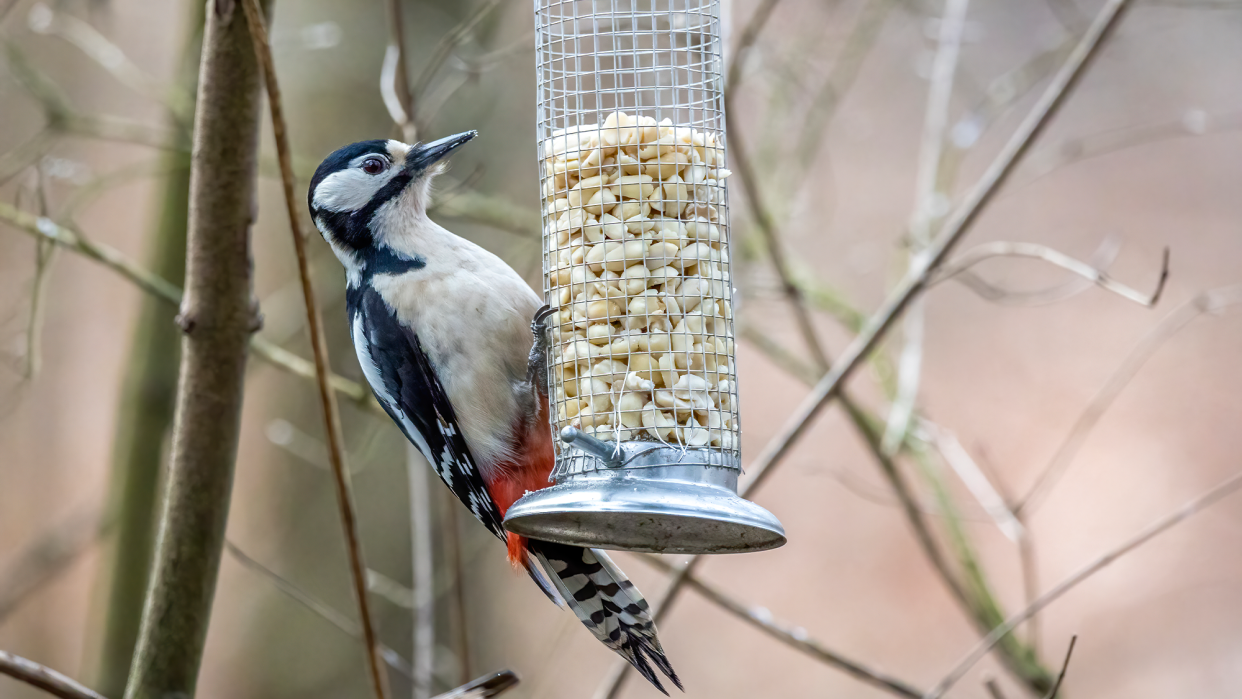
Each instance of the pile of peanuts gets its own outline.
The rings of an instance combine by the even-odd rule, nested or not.
[[[725,225],[718,207],[724,200],[724,146],[715,134],[615,111],[601,123],[556,132],[542,145],[548,302],[556,311],[547,321],[552,333],[552,370],[556,427],[573,426],[600,439],[657,441],[673,445],[735,449],[738,441],[731,293]]]

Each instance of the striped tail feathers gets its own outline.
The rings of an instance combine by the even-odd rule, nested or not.
[[[528,551],[525,558],[522,562],[524,568],[531,578],[545,595],[560,608],[564,609],[567,605],[564,597],[558,587],[548,578],[557,579],[550,571],[547,575],[540,568],[539,562],[534,553]],[[516,536],[510,532],[509,537]],[[546,562],[543,569],[547,570]]]
[[[667,694],[655,670],[659,670],[679,689],[684,689],[680,680],[666,658],[646,601],[638,590],[602,550],[582,548],[542,541],[530,540],[530,551],[541,563],[563,598],[585,626],[606,646],[623,657],[662,693]]]

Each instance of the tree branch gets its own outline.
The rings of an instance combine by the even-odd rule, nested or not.
[[[1154,307],[1160,298],[1169,274],[1169,248],[1164,249],[1161,270],[1155,289],[1150,295],[1144,294],[1111,278],[1106,272],[1091,265],[1073,258],[1047,246],[1031,243],[998,241],[977,246],[945,264],[929,284],[934,285],[963,273],[980,262],[997,257],[1021,257],[1039,259],[1066,270],[1126,299],[1147,307]]]
[[[97,507],[92,507],[72,516],[63,522],[41,534],[13,557],[0,576],[0,623],[33,593],[41,589],[55,576],[63,571],[97,540],[108,526]]]
[[[1071,637],[1062,666],[1055,683],[1043,699],[1055,699],[1056,696],[1065,678],[1072,655],[1077,639],[1077,634]]]
[[[1218,313],[1229,307],[1242,303],[1242,286],[1235,285],[1201,293],[1180,306],[1163,319],[1138,342],[1080,414],[1069,432],[1027,493],[1015,506],[1014,511],[1020,516],[1033,510],[1041,501],[1064,473],[1092,430],[1112,403],[1151,356],[1171,337],[1193,320],[1205,313]]]
[[[380,656],[379,644],[369,606],[366,572],[349,474],[345,463],[344,440],[336,396],[331,386],[327,342],[309,268],[305,233],[301,225],[299,213],[301,204],[295,192],[295,180],[282,100],[259,0],[241,0],[250,31],[254,53],[265,81],[285,201],[293,238],[311,342],[317,387],[325,424],[329,459],[334,477],[337,498],[363,637],[366,660],[373,691],[377,699],[387,699],[387,683]]]
[[[257,325],[257,313],[252,300],[250,233],[255,207],[260,98],[259,76],[246,26],[235,5],[217,2],[208,8],[195,119],[185,297],[178,320],[184,333],[171,458],[159,536],[139,638],[125,699],[154,699],[176,695],[193,698],[209,623],[227,520],[239,436],[248,342]]]
[[[47,239],[96,261],[120,275],[147,293],[176,307],[181,303],[183,292],[179,287],[151,272],[110,246],[92,241],[73,228],[55,223],[48,218],[38,217],[21,211],[0,201],[0,219],[37,239]],[[253,335],[249,344],[256,355],[290,374],[314,380],[316,375],[313,363],[259,335]],[[342,376],[331,374],[330,379],[332,387],[339,393],[378,414],[383,414],[382,410],[374,400],[369,389]]]
[[[1153,523],[1125,542],[1104,554],[1037,598],[1034,602],[999,625],[973,648],[964,657],[934,688],[924,695],[923,699],[939,699],[976,663],[1019,624],[1042,610],[1074,587],[1126,554],[1160,534],[1242,488],[1242,472],[1229,478],[1206,493],[1188,503],[1181,508]]]
[[[107,699],[101,695],[65,676],[40,664],[4,651],[0,651],[0,674],[7,675],[62,699]]]
[[[825,647],[816,640],[808,638],[804,630],[791,628],[772,618],[770,612],[763,608],[748,606],[732,598],[714,586],[701,580],[693,575],[686,575],[687,583],[708,600],[776,639],[867,684],[896,695],[916,699],[922,696],[921,692],[912,688],[903,681],[870,669]],[[639,554],[643,560],[666,573],[673,573],[678,569],[660,557],[649,554]]]
[[[775,437],[748,469],[751,479],[739,494],[746,498],[766,480],[825,405],[839,394],[845,381],[880,341],[911,300],[924,290],[935,271],[969,229],[1020,161],[1036,138],[1065,101],[1109,32],[1116,24],[1129,0],[1109,0],[1043,94],[961,205],[946,221],[939,236],[925,252],[913,260],[907,274],[829,372],[824,376]],[[703,559],[695,555],[672,575],[665,595],[653,608],[653,616],[658,623],[675,600],[687,577]]]

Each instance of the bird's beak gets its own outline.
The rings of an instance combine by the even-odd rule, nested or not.
[[[433,165],[446,157],[453,151],[478,135],[477,131],[472,130],[443,138],[426,144],[418,144],[411,147],[406,159],[406,170],[412,173],[417,173]]]

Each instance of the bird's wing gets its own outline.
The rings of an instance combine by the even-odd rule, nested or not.
[[[399,426],[407,438],[419,449],[453,493],[490,531],[502,539],[506,538],[501,515],[475,463],[446,393],[416,335],[401,323],[379,294],[368,287],[363,287],[352,305],[351,332],[363,371],[379,402]]]

